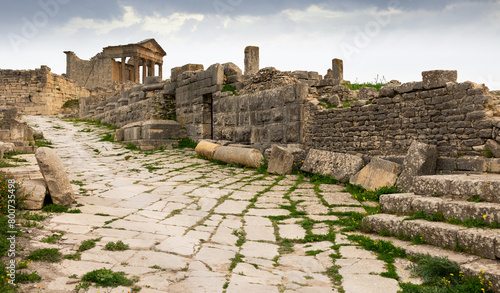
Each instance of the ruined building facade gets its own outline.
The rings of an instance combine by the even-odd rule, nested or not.
[[[160,45],[153,39],[148,39],[134,44],[105,47],[102,52],[93,57],[89,60],[83,60],[77,57],[75,53],[71,51],[65,51],[67,58],[67,62],[66,77],[74,81],[77,85],[88,88],[103,87],[107,87],[111,85],[115,82],[119,82],[123,83],[128,81],[136,83],[144,82],[146,77],[155,76],[162,76],[163,57],[167,55]]]

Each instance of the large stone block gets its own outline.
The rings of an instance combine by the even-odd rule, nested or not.
[[[74,200],[74,193],[62,162],[56,152],[53,149],[42,147],[36,151],[35,155],[42,174],[49,191],[54,204],[63,205],[70,205]]]
[[[436,88],[445,87],[447,82],[457,82],[457,70],[434,70],[432,71],[426,71],[422,72],[423,81],[423,85],[424,89],[432,89]]]
[[[245,70],[244,75],[249,75],[257,73],[259,70],[259,47],[253,46],[247,46],[244,51],[244,62]]]
[[[21,203],[21,207],[28,210],[37,210],[42,208],[47,191],[47,187],[45,183],[44,179],[34,179],[32,180],[28,180],[23,182],[21,195],[26,197],[25,201]]]
[[[387,187],[391,186],[395,184],[398,177],[402,170],[402,166],[396,163],[381,159],[375,157],[369,164],[357,173],[352,177],[350,179],[350,183],[363,186],[363,188],[370,190],[374,190],[378,189],[382,187]]]
[[[311,149],[308,154],[301,169],[303,171],[315,174],[318,173],[324,175],[329,175],[334,177],[340,181],[345,181],[350,178],[362,168],[364,162],[362,158],[352,155],[319,150]]]
[[[381,211],[385,213],[409,213],[413,211],[412,204],[413,200],[417,197],[412,193],[405,193],[401,194],[385,194],[381,195],[379,199]]]
[[[178,122],[171,120],[147,120],[142,125],[142,139],[147,140],[170,139],[176,139],[181,138],[186,136],[186,134],[182,127]]]
[[[490,151],[493,155],[494,157],[499,158],[500,158],[500,144],[497,142],[493,140],[488,140],[485,146],[486,148],[486,150]]]
[[[408,192],[413,191],[413,181],[415,176],[426,175],[433,175],[435,172],[437,161],[437,147],[434,145],[429,145],[415,141],[411,145],[403,164],[403,170],[396,183],[399,189]]]
[[[261,152],[255,149],[246,148],[228,147],[220,147],[215,150],[214,159],[222,161],[226,163],[237,163],[242,165],[251,167],[258,168],[263,161],[264,158]]]
[[[291,174],[294,160],[292,153],[288,149],[284,148],[275,145],[272,147],[271,154],[268,164],[268,172],[274,174]]]
[[[496,239],[499,235],[498,232],[492,230],[478,229],[466,229],[458,232],[457,236],[458,240],[458,244],[462,247],[467,251],[473,254],[483,257],[495,260],[496,259],[495,248]]]
[[[229,76],[238,75],[242,75],[242,70],[235,64],[231,62],[229,62],[222,64],[222,65],[224,69],[224,74],[229,77]]]

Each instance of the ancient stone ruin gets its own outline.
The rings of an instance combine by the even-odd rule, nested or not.
[[[404,83],[392,81],[378,88],[364,86],[355,91],[343,77],[343,60],[332,59],[332,67],[324,76],[312,71],[281,71],[273,67],[259,68],[259,47],[249,46],[244,49],[244,70],[230,62],[205,66],[201,64],[186,64],[172,68],[170,78],[162,79],[162,63],[166,53],[153,38],[138,43],[107,47],[89,61],[81,60],[71,51],[66,51],[68,72],[63,76],[52,74],[47,66],[31,71],[0,70],[0,84],[2,125],[0,140],[24,152],[35,152],[32,143],[33,131],[17,119],[19,115],[48,115],[59,114],[108,123],[119,127],[114,136],[115,141],[136,145],[140,150],[170,149],[187,137],[198,144],[195,150],[199,157],[256,168],[267,162],[269,174],[289,175],[294,170],[333,177],[340,182],[359,185],[368,190],[396,187],[402,193],[381,195],[380,200],[381,213],[364,217],[362,221],[364,232],[376,232],[387,236],[411,239],[418,237],[428,245],[467,252],[467,260],[460,263],[466,273],[475,274],[485,267],[492,268],[485,276],[494,283],[495,290],[500,290],[500,277],[498,261],[500,257],[500,236],[495,229],[480,229],[418,219],[408,220],[407,216],[421,212],[459,221],[484,221],[488,226],[500,223],[500,91],[489,91],[488,86],[470,81],[458,82],[458,72],[453,70],[432,70],[422,72],[422,80]],[[37,192],[39,196],[26,204],[31,208],[41,208],[46,189],[60,196],[55,201],[68,206],[74,200],[71,184],[61,174],[66,173],[56,154],[47,149],[38,149],[37,159],[45,181]],[[334,195],[347,196],[333,187],[319,204],[308,210],[325,209],[325,213],[315,219],[331,216],[323,203],[341,201],[343,211],[350,212],[364,208],[349,206],[366,200],[340,199]],[[168,239],[157,247],[170,251]],[[288,186],[291,194],[302,183]],[[35,182],[28,182],[28,189],[35,191]],[[139,193],[152,191],[145,187]],[[275,230],[268,224],[265,229]],[[200,164],[194,161],[189,166]],[[272,216],[281,216],[280,211]]]

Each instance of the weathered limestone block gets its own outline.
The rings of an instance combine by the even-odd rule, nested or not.
[[[437,161],[437,147],[434,145],[429,145],[415,141],[414,140],[409,149],[403,164],[403,170],[397,181],[398,188],[406,192],[411,192],[413,189],[413,181],[415,176],[424,175],[431,175],[435,173]]]
[[[441,206],[441,210],[445,218],[455,218],[461,220],[472,218],[471,212],[474,208],[474,203],[470,202],[462,201],[443,201]]]
[[[118,129],[115,132],[114,140],[115,142],[119,142],[124,140],[124,129],[122,128]]]
[[[378,189],[382,187],[387,187],[391,186],[395,184],[398,177],[402,170],[402,166],[396,163],[385,160],[378,158],[374,158],[369,164],[357,173],[354,176],[350,178],[350,183],[356,185],[360,185],[364,188],[370,190],[374,190]]]
[[[398,235],[403,232],[403,219],[407,218],[404,216],[399,216],[386,214],[376,214],[363,218],[362,223],[363,230],[368,232],[369,231],[379,232],[384,231],[389,231],[391,234]]]
[[[215,152],[221,145],[209,142],[203,140],[198,143],[198,144],[195,149],[196,153],[201,156],[211,159],[215,158],[214,157]]]
[[[470,253],[491,259],[496,259],[495,249],[496,239],[499,235],[496,231],[492,230],[480,229],[468,229],[457,232],[458,244]]]
[[[362,158],[352,155],[312,149],[308,153],[301,170],[303,171],[315,174],[318,173],[322,175],[329,175],[340,181],[345,181],[361,170],[364,162]]]
[[[185,130],[182,127],[178,122],[171,120],[150,120],[143,122],[142,126],[141,135],[143,140],[149,140],[172,139],[176,139],[181,138],[186,136]]]
[[[122,128],[124,132],[124,141],[140,140],[142,136],[141,132],[142,130],[142,123],[144,122],[135,122],[126,125],[122,127]]]
[[[245,75],[249,75],[257,73],[259,70],[259,47],[253,46],[247,46],[244,51],[245,56],[244,59],[245,72],[244,73]]]
[[[229,77],[229,76],[238,75],[242,75],[242,70],[235,64],[231,62],[229,62],[222,64],[222,65],[224,69],[224,74]]]
[[[404,193],[400,194],[385,194],[381,195],[379,199],[381,211],[385,213],[408,213],[413,211],[412,203],[415,198],[418,198],[412,193]]]
[[[149,76],[145,78],[145,85],[148,85],[160,83],[162,80],[160,76]]]
[[[33,134],[34,139],[42,139],[44,136],[43,132],[40,130],[35,130]]]
[[[359,89],[359,99],[362,100],[370,100],[379,96],[379,94],[376,89],[377,88],[369,87],[363,87]]]
[[[493,155],[494,157],[499,158],[500,158],[500,143],[499,143],[491,139],[487,141],[485,146],[486,148],[486,150],[490,151]]]
[[[26,196],[26,201],[21,203],[21,207],[28,210],[37,210],[42,208],[47,191],[47,187],[44,179],[34,179],[32,180],[28,180],[23,182],[23,188],[22,195]]]
[[[214,159],[222,161],[226,163],[237,163],[242,165],[251,167],[258,168],[262,162],[264,158],[262,154],[258,150],[254,149],[245,148],[225,147],[220,147],[215,150]]]
[[[292,153],[288,149],[284,148],[274,145],[272,148],[271,155],[268,163],[268,167],[267,172],[274,174],[291,174],[294,160]]]
[[[70,205],[74,200],[74,194],[73,190],[62,163],[56,152],[52,149],[43,147],[37,149],[35,155],[42,174],[49,191],[54,204],[63,205]]]
[[[0,142],[0,148],[2,152],[2,154],[14,153],[15,149],[15,147],[14,143],[6,142]]]
[[[425,242],[436,246],[451,249],[455,249],[457,244],[457,236],[459,231],[467,229],[464,227],[458,226],[440,222],[431,222],[423,220],[411,220],[407,221],[403,221],[403,225],[406,235],[412,238],[419,236],[422,237]]]
[[[432,89],[436,88],[445,87],[447,82],[452,82],[457,83],[457,70],[434,70],[432,71],[426,71],[422,72],[423,81],[423,85],[424,89]]]
[[[414,212],[417,212],[422,211],[428,214],[434,214],[438,212],[442,212],[442,207],[443,201],[441,198],[435,197],[416,197],[412,203],[412,207]]]

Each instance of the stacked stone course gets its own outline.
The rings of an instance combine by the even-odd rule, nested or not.
[[[71,80],[59,75],[53,74],[47,66],[43,66],[39,69],[31,70],[0,70],[0,106],[9,106],[18,108],[21,114],[30,115],[49,115],[63,113],[62,107],[65,102],[71,99],[76,99],[89,96],[89,92],[85,89],[74,84]]]
[[[309,104],[306,132],[306,148],[366,153],[374,155],[404,154],[412,140],[417,140],[425,143],[437,145],[439,156],[482,155],[474,148],[485,144],[488,139],[500,140],[499,130],[500,124],[500,117],[493,117],[492,104],[494,96],[490,95],[487,87],[470,82],[456,83],[456,71],[432,71],[423,73],[423,81],[407,83],[399,85],[390,84],[381,88],[378,96],[371,100],[352,102],[351,107],[326,109],[320,105]]]

